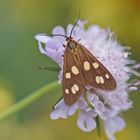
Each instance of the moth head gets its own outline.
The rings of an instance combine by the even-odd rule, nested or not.
[[[66,39],[67,43],[67,47],[71,48],[75,48],[77,46],[77,42],[74,41],[72,37],[68,37],[70,38]]]

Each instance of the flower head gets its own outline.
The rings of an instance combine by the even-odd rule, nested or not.
[[[115,140],[114,133],[123,129],[125,125],[124,121],[120,115],[120,113],[127,110],[132,107],[132,101],[128,99],[128,94],[130,91],[137,90],[137,87],[140,83],[139,81],[128,82],[131,75],[135,75],[135,77],[139,77],[140,75],[136,70],[140,67],[140,64],[135,64],[135,62],[129,58],[130,52],[129,53],[130,47],[124,47],[120,44],[116,40],[113,33],[108,29],[102,29],[97,25],[93,25],[86,29],[84,27],[85,21],[79,21],[72,34],[74,40],[79,42],[93,54],[110,72],[114,77],[117,84],[117,88],[112,91],[108,91],[96,89],[96,91],[89,88],[84,95],[86,94],[86,96],[81,95],[78,101],[74,104],[70,106],[66,105],[63,99],[56,105],[53,111],[50,115],[52,119],[56,119],[61,118],[65,119],[70,116],[71,116],[78,110],[80,110],[79,116],[77,122],[78,127],[85,132],[89,132],[96,128],[97,124],[96,123],[96,117],[100,117],[100,118],[104,123],[105,131],[110,140]],[[56,62],[58,63],[61,69],[59,76],[59,80],[61,84],[62,81],[63,65],[63,55],[65,51],[63,45],[66,41],[65,38],[56,36],[50,37],[43,35],[38,35],[34,38],[38,39],[39,49],[41,53],[50,57]],[[53,29],[52,34],[60,34],[64,35],[69,36],[71,30],[73,26],[73,25],[69,24],[65,32],[62,26],[58,26]],[[42,44],[46,44],[44,48]]]

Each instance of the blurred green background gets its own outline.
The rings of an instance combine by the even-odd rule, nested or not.
[[[76,17],[77,19],[79,8],[81,12],[81,19],[85,19],[89,21],[88,25],[93,24],[98,24],[104,28],[109,27],[116,32],[118,40],[124,45],[132,46],[132,58],[140,61],[140,21],[140,0],[65,0],[0,0],[0,112],[1,112],[11,105],[23,98],[31,92],[52,81],[57,79],[57,74],[59,73],[53,72],[43,71],[37,68],[40,65],[52,64],[56,65],[54,62],[45,56],[41,55],[38,50],[37,43],[34,37],[38,32],[51,33],[52,28],[57,25],[61,25],[65,27],[69,23],[74,23]],[[82,140],[107,140],[107,139],[102,128],[102,135],[99,139],[96,130],[91,133],[83,133],[76,125],[76,115],[66,120],[58,120],[56,121],[50,120],[49,115],[51,111],[51,107],[61,95],[61,89],[56,89],[49,94],[48,94],[42,99],[34,103],[19,114],[0,124],[0,140],[62,140],[60,139],[75,140],[79,139]],[[116,134],[117,140],[139,140],[140,138],[140,96],[137,92],[130,94],[130,98],[134,101],[134,108],[122,114],[125,119],[127,126],[122,132]]]

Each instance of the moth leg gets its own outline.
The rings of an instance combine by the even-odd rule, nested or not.
[[[57,72],[61,70],[59,67],[55,66],[38,66],[39,69],[47,71],[53,71]]]
[[[47,70],[47,66],[40,65],[36,67],[40,68],[39,69],[43,70]]]
[[[81,38],[80,38],[77,40],[78,44],[81,40]]]
[[[62,103],[63,97],[62,95],[59,100],[52,106],[52,110],[55,110],[59,104],[61,101]]]

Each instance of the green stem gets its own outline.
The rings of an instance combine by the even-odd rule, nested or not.
[[[101,136],[100,127],[100,123],[99,116],[98,116],[94,119],[96,119],[97,130],[99,138]]]
[[[35,91],[20,101],[8,108],[4,111],[5,112],[0,113],[0,123],[14,115],[21,111],[27,107],[40,98],[46,94],[50,92],[49,91],[53,90],[53,89],[58,87],[59,86],[58,81],[55,81]]]

